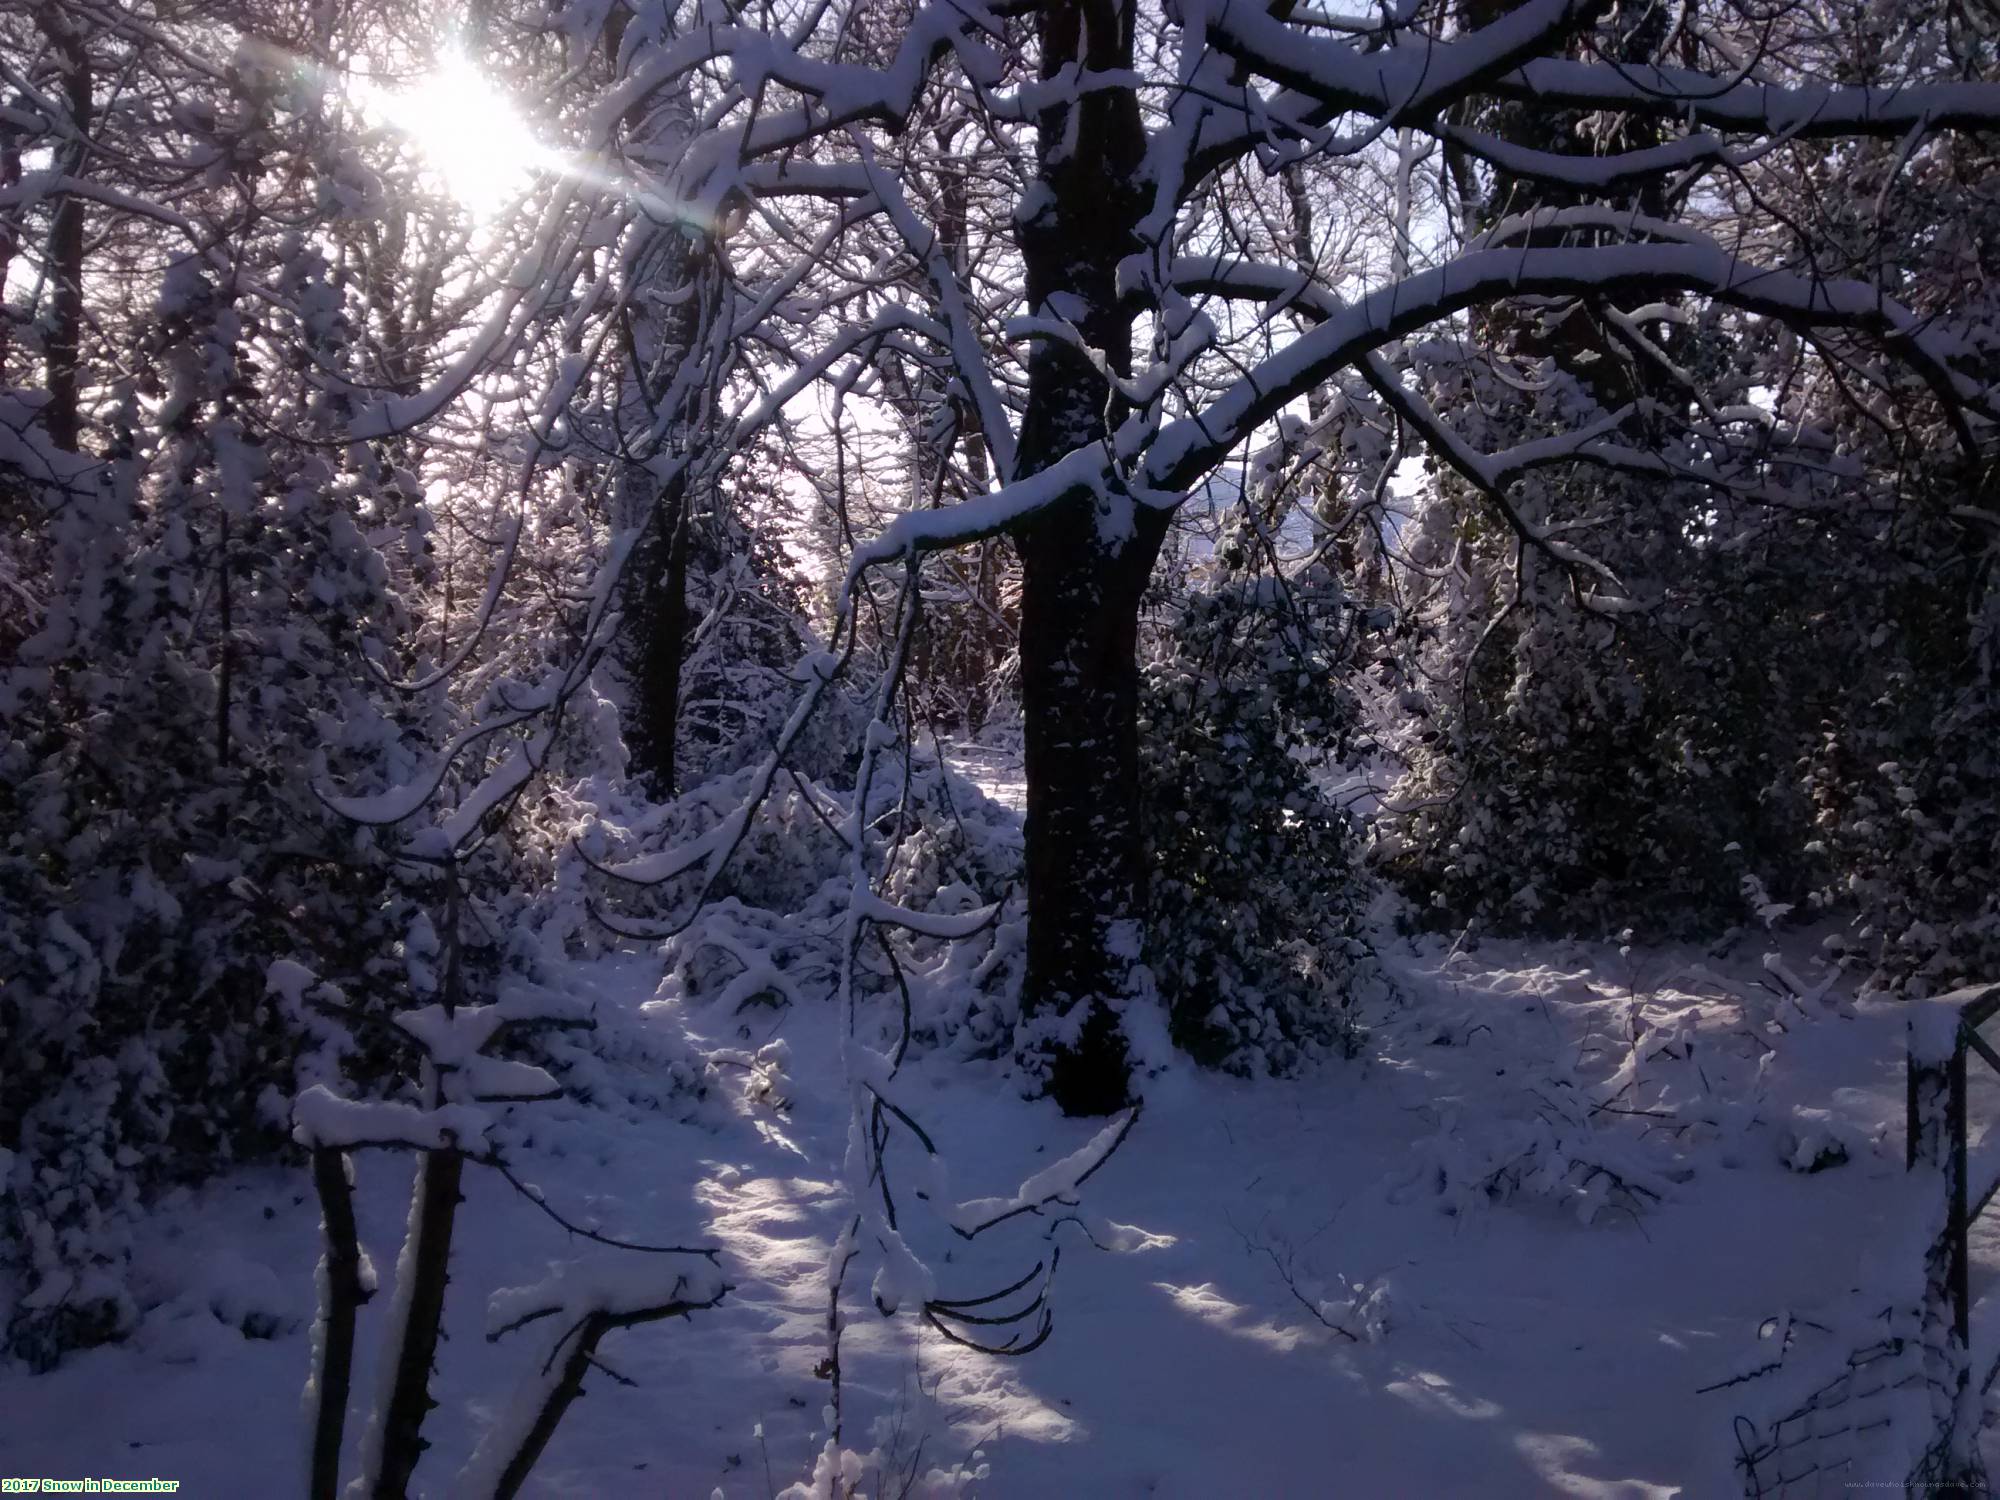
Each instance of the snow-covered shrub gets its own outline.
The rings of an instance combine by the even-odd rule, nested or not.
[[[431,566],[420,486],[389,445],[274,443],[264,427],[314,434],[341,420],[344,397],[258,368],[250,353],[253,320],[321,371],[350,367],[355,333],[327,260],[295,237],[278,246],[285,313],[233,302],[220,279],[191,259],[169,264],[150,305],[130,309],[136,376],[113,382],[96,417],[100,457],[58,456],[18,476],[31,527],[10,549],[40,580],[35,610],[0,662],[0,1072],[0,1148],[14,1153],[8,1193],[0,1193],[0,1253],[25,1283],[6,1330],[7,1346],[38,1365],[130,1325],[123,1281],[129,1218],[161,1189],[283,1145],[282,1119],[267,1103],[288,1081],[300,1035],[293,1018],[264,998],[272,960],[301,955],[364,1011],[391,1004],[408,983],[401,948],[418,908],[425,876],[389,858],[384,841],[332,814],[320,795],[320,775],[405,778],[413,766],[407,731],[437,722],[440,696],[411,694],[399,725],[382,712],[390,639]],[[364,1043],[351,1063],[373,1073],[385,1060]],[[243,410],[253,395],[269,401],[261,426]]]
[[[1257,565],[1262,547],[1251,522],[1238,515],[1198,586],[1179,599],[1143,677],[1140,726],[1151,929],[1149,960],[1167,1001],[1173,1041],[1199,1061],[1239,1073],[1289,1073],[1325,1049],[1351,1050],[1359,1041],[1355,1007],[1381,983],[1364,930],[1365,883],[1358,868],[1356,831],[1348,813],[1327,797],[1320,774],[1347,764],[1355,745],[1359,714],[1346,684],[1359,620],[1326,562],[1278,574]]]
[[[241,378],[241,318],[207,279],[181,265],[167,275],[146,338],[171,375],[162,400],[144,407],[135,381],[119,384],[105,419],[106,462],[79,465],[69,485],[40,488],[32,554],[47,592],[0,672],[0,1075],[0,1144],[17,1154],[9,1194],[0,1197],[0,1254],[19,1259],[28,1287],[9,1324],[8,1345],[38,1364],[126,1325],[116,1287],[127,1252],[120,1225],[150,1194],[281,1140],[258,1104],[264,1088],[285,1080],[294,1041],[263,998],[263,972],[272,958],[302,950],[364,997],[396,937],[396,880],[315,797],[306,774],[316,756],[361,765],[398,753],[379,721],[359,644],[395,615],[390,569],[402,532],[366,534],[356,518],[388,524],[409,505],[408,478],[363,444],[338,462],[300,451],[268,455],[230,405]],[[305,255],[291,268],[292,288],[310,304],[315,262]]]
[[[1934,619],[1922,635],[1907,636],[1881,653],[1880,692],[1856,711],[1826,726],[1805,765],[1805,781],[1814,801],[1820,838],[1836,873],[1820,894],[1828,905],[1859,907],[1861,937],[1882,981],[1915,995],[2000,977],[2000,685],[1994,678],[1994,652],[2000,645],[2000,595],[1990,554],[1972,562],[1977,594],[1960,620]]]
[[[708,879],[706,863],[651,886],[634,885],[732,824],[756,789],[761,772],[754,766],[706,783],[668,804],[639,809],[624,827],[596,826],[581,841],[582,852],[612,878],[598,882],[623,921],[655,923],[666,930],[661,995],[734,1008],[823,1003],[839,968],[841,920],[851,890],[844,846],[837,830],[853,791],[799,777],[778,776],[731,846],[698,911],[692,905]],[[1021,959],[1020,845],[1018,820],[950,768],[908,747],[896,751],[894,769],[876,778],[866,820],[885,844],[880,894],[893,906],[950,918],[1002,903],[992,922],[968,937],[940,937],[893,926],[873,925],[857,959],[856,985],[871,998],[910,996],[912,1039],[990,1056],[1006,1049],[1018,1018]],[[613,856],[614,846],[648,853]]]
[[[1971,442],[1952,411],[1912,372],[1901,372],[1894,386],[1866,402],[1843,400],[1838,385],[1821,384],[1808,413],[1867,468],[1880,522],[1840,561],[1862,584],[1839,615],[1830,610],[1822,649],[1833,649],[1853,680],[1818,720],[1802,769],[1831,874],[1816,895],[1829,906],[1857,910],[1860,941],[1879,982],[1915,995],[2000,976],[2000,640],[2000,497],[1990,433]],[[1989,137],[1970,138],[1904,155],[1882,143],[1847,152],[1821,147],[1803,154],[1795,189],[1807,231],[1847,251],[1863,244],[1897,270],[1897,296],[1961,340],[1960,369],[1983,383],[2000,374],[2000,156]],[[1941,39],[1935,26],[1911,26],[1883,37],[1884,59],[1929,58]],[[1954,44],[1954,55],[1993,61],[1993,39]],[[1895,401],[1898,421],[1885,428],[1877,416],[1883,399]]]
[[[1779,1161],[1787,1170],[1808,1174],[1828,1170],[1849,1162],[1857,1148],[1851,1134],[1832,1111],[1794,1106],[1789,1120],[1777,1133],[1777,1152]]]
[[[776,1500],[885,1500],[889,1497],[921,1497],[925,1500],[941,1500],[970,1492],[991,1473],[982,1452],[975,1451],[970,1460],[947,1467],[923,1465],[921,1454],[905,1455],[880,1445],[865,1452],[846,1448],[829,1439],[816,1457],[810,1476],[777,1492]]]
[[[1843,561],[1862,540],[1826,494],[1834,474],[1855,481],[1856,466],[1829,455],[1823,476],[1798,484],[1798,514],[1718,500],[1692,485],[1648,482],[1586,468],[1527,476],[1509,491],[1525,526],[1547,530],[1615,575],[1623,595],[1606,606],[1612,586],[1589,568],[1520,541],[1482,499],[1441,475],[1407,534],[1412,560],[1435,580],[1422,612],[1408,717],[1392,734],[1406,767],[1378,829],[1378,855],[1423,922],[1539,934],[1601,936],[1641,920],[1653,935],[1712,931],[1740,920],[1742,879],[1756,877],[1778,902],[1801,903],[1819,869],[1809,851],[1811,812],[1795,771],[1826,704],[1844,691],[1839,655],[1828,650],[1827,619],[1861,598]],[[1417,360],[1439,406],[1473,413],[1487,443],[1524,442],[1599,414],[1590,388],[1550,359],[1536,367],[1532,398],[1503,388],[1458,347],[1424,346]],[[1662,450],[1677,464],[1702,461],[1683,437],[1662,435]],[[1718,387],[1740,386],[1749,375],[1705,354]]]
[[[1992,455],[1912,370],[1896,370],[1868,395],[1827,374],[1845,356],[1695,305],[1655,304],[1652,360],[1585,308],[1525,303],[1482,313],[1475,339],[1412,344],[1412,373],[1471,446],[1487,452],[1595,420],[1633,402],[1621,436],[1682,477],[1625,475],[1591,464],[1520,473],[1505,489],[1517,525],[1440,463],[1406,541],[1432,588],[1417,714],[1382,851],[1428,920],[1547,932],[1604,933],[1641,919],[1649,932],[1716,927],[1736,920],[1734,886],[1744,875],[1761,879],[1773,903],[1856,908],[1886,980],[1931,989],[1990,973],[1996,960],[1991,686]],[[1902,153],[1884,143],[1806,146],[1769,185],[1793,240],[1896,266],[1895,295],[1958,338],[1962,374],[1992,380],[2000,211],[1991,144],[1969,140]],[[1501,176],[1484,208],[1512,214],[1548,201],[1546,186]],[[1941,33],[1918,25],[1875,39],[1880,58],[1929,56]],[[1643,608],[1593,615],[1585,603],[1609,592]],[[1509,103],[1501,131],[1549,123]]]
[[[1658,1159],[1629,1140],[1603,1130],[1538,1117],[1526,1120],[1501,1120],[1468,1127],[1448,1118],[1434,1135],[1415,1142],[1390,1192],[1394,1202],[1434,1195],[1442,1211],[1455,1216],[1471,1214],[1491,1204],[1520,1200],[1542,1201],[1573,1214],[1582,1225],[1592,1225],[1608,1207],[1634,1214],[1661,1201],[1671,1193],[1671,1182]]]
[[[934,1394],[913,1379],[903,1390],[893,1408],[872,1420],[867,1440],[873,1445],[864,1452],[830,1439],[820,1446],[809,1477],[779,1490],[774,1500],[889,1500],[893,1497],[935,1500],[976,1493],[992,1472],[983,1449],[976,1447],[956,1462],[940,1463],[932,1452],[934,1434],[926,1429],[942,1417]],[[761,1422],[752,1434],[761,1445],[764,1439]]]

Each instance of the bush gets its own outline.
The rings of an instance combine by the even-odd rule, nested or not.
[[[1234,517],[1200,589],[1185,596],[1144,674],[1140,719],[1153,967],[1168,1004],[1171,1036],[1196,1061],[1240,1074],[1289,1073],[1328,1049],[1351,1053],[1358,1037],[1354,1003],[1382,984],[1365,934],[1356,827],[1324,789],[1325,774],[1350,762],[1357,747],[1358,707],[1345,682],[1360,619],[1325,562],[1282,575],[1259,567],[1260,541],[1241,515]]]

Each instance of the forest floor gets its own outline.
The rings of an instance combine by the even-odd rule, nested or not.
[[[1767,1318],[1846,1304],[1893,1233],[1902,1169],[1902,1014],[1822,983],[1810,935],[1786,937],[1783,979],[1754,933],[1723,957],[1692,948],[1382,941],[1401,1001],[1374,1018],[1364,1053],[1280,1083],[1182,1071],[1157,1080],[1137,1129],[1082,1194],[1126,1248],[1104,1251],[1065,1229],[1051,1340],[1021,1360],[948,1345],[908,1313],[884,1320],[853,1285],[845,1356],[849,1448],[882,1447],[889,1467],[939,1471],[915,1489],[1013,1496],[1727,1496],[1741,1493],[1734,1418],[1751,1407],[1755,1383],[1704,1391],[1755,1361]],[[718,1245],[732,1291],[717,1311],[611,1335],[603,1352],[632,1385],[593,1378],[529,1484],[540,1495],[769,1496],[809,1473],[823,1437],[825,1268],[847,1211],[839,1184],[849,1116],[830,1014],[719,1013],[656,997],[658,959],[628,955],[579,966],[573,980],[625,1034],[704,1051],[786,1040],[783,1075],[734,1071],[692,1112],[619,1104],[526,1104],[515,1168],[567,1216],[622,1237]],[[318,1217],[302,1170],[238,1172],[162,1206],[137,1257],[146,1318],[129,1342],[76,1355],[45,1376],[0,1367],[0,1475],[161,1475],[194,1497],[295,1493]],[[487,1172],[469,1178],[422,1488],[438,1495],[540,1346],[484,1339],[483,1306],[491,1289],[540,1279],[552,1262],[616,1254],[570,1238]],[[1003,1065],[914,1056],[904,1078],[964,1194],[1001,1194],[1096,1129],[1023,1098]],[[359,1227],[386,1281],[407,1214],[408,1164],[380,1153],[360,1161]],[[1026,1222],[1021,1239],[938,1263],[947,1296],[992,1290],[1033,1264],[1042,1226]],[[357,1402],[373,1376],[381,1295],[364,1311]]]

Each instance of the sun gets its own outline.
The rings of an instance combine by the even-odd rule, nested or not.
[[[369,106],[410,138],[445,190],[477,217],[489,218],[526,189],[536,168],[547,163],[550,153],[541,145],[514,105],[463,52],[443,53],[434,72],[401,90],[370,89]]]

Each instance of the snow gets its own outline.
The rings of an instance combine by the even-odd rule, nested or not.
[[[579,1320],[599,1315],[613,1318],[649,1315],[674,1306],[693,1308],[715,1303],[729,1290],[712,1264],[702,1259],[673,1257],[671,1263],[594,1263],[566,1266],[535,1286],[497,1290],[488,1304],[488,1342],[538,1319],[555,1315],[558,1323],[546,1358],[525,1377],[508,1409],[491,1424],[458,1476],[455,1492],[466,1497],[496,1493],[503,1469],[524,1441],[562,1377],[566,1343],[574,1336]]]
[[[1732,1495],[1735,1416],[1764,1410],[1759,1381],[1701,1393],[1760,1357],[1759,1329],[1786,1312],[1833,1328],[1853,1289],[1910,1256],[1901,1131],[1904,1006],[1850,1000],[1842,983],[1799,1007],[1761,955],[1486,943],[1470,954],[1387,939],[1405,1005],[1377,1017],[1369,1054],[1286,1085],[1187,1072],[1085,1183],[1121,1122],[1071,1122],[1021,1098],[1003,1069],[914,1052],[894,1079],[898,1099],[920,1112],[969,1202],[925,1228],[902,1218],[942,1297],[983,1296],[1031,1271],[1056,1235],[1052,1339],[1025,1360],[994,1359],[947,1343],[910,1314],[906,1266],[850,1287],[842,1349],[847,1437],[834,1465],[861,1463],[897,1422],[942,1477],[988,1494]],[[529,1483],[533,1495],[653,1492],[763,1497],[825,1465],[825,1269],[852,1216],[842,1177],[850,1113],[829,1009],[799,1004],[776,1023],[659,997],[656,959],[579,961],[566,986],[591,998],[602,1025],[783,1071],[782,1087],[720,1090],[690,1118],[633,1107],[547,1102],[488,1111],[516,1173],[573,1222],[622,1239],[719,1247],[720,1261],[621,1253],[571,1239],[488,1172],[469,1171],[422,1491],[441,1495],[497,1420],[538,1394],[539,1343],[485,1343],[491,1323],[544,1303],[626,1310],[693,1268],[733,1288],[714,1311],[608,1335],[600,1352],[635,1388],[593,1376]],[[76,1355],[47,1377],[0,1371],[0,1468],[81,1474],[105,1451],[129,1452],[191,1493],[256,1493],[293,1462],[319,1234],[303,1173],[263,1167],[179,1197],[155,1218],[141,1277],[147,1310],[133,1341]],[[320,1139],[439,1138],[447,1112],[348,1104],[309,1090],[300,1118]],[[361,1239],[377,1261],[397,1256],[411,1167],[403,1152],[356,1158]],[[1787,1378],[1808,1389],[1849,1352],[1819,1334],[1799,1340]],[[912,1142],[890,1153],[902,1187],[948,1202]],[[357,1371],[376,1369],[386,1298],[362,1309]],[[1033,1203],[1050,1205],[966,1243],[951,1228]],[[1786,942],[1780,967],[1824,982],[1804,935]],[[1844,1163],[1795,1171],[1812,1138],[1843,1142]],[[1976,1243],[1976,1282],[2000,1274],[2000,1245],[1987,1230]],[[242,1295],[209,1296],[195,1269],[212,1263]],[[1571,1169],[1594,1162],[1619,1171],[1622,1190]],[[1980,1079],[1973,1107],[1992,1118],[1996,1089]],[[868,1306],[869,1282],[901,1314],[885,1319]],[[351,1445],[369,1397],[358,1379]]]
[[[1373,506],[1389,532],[1417,439],[1493,501],[1589,613],[1619,622],[1675,597],[1640,590],[1569,539],[1593,523],[1515,506],[1512,480],[1579,460],[1729,495],[1818,453],[1819,490],[1872,471],[1741,324],[1757,357],[1699,395],[1686,442],[1642,450],[1632,409],[1489,452],[1476,401],[1422,394],[1429,355],[1476,308],[1506,298],[1646,304],[1601,311],[1621,342],[1689,384],[1654,324],[1708,335],[1711,303],[1802,337],[1845,329],[1916,369],[1973,448],[1992,407],[1987,323],[1906,277],[1908,306],[1865,281],[1821,276],[1745,182],[1711,232],[1703,176],[1777,155],[1797,138],[1904,143],[1878,199],[1925,172],[1928,136],[2000,122],[2000,87],[1883,56],[1907,88],[1814,83],[1816,44],[1787,39],[1725,74],[1589,60],[1578,0],[1516,0],[1482,25],[1185,0],[1150,16],[1138,68],[1096,71],[1019,50],[1015,11],[923,2],[890,19],[807,5],[784,17],[698,0],[688,29],[648,7],[557,7],[576,67],[607,62],[617,82],[563,113],[576,153],[514,227],[464,259],[439,241],[450,309],[409,336],[412,370],[367,371],[304,223],[238,249],[175,210],[67,172],[45,143],[0,200],[48,229],[54,267],[62,197],[150,224],[164,276],[92,304],[93,347],[167,355],[165,379],[90,384],[89,431],[33,393],[0,393],[0,457],[64,519],[2,561],[9,606],[37,623],[7,695],[71,699],[109,736],[121,715],[93,640],[134,682],[189,709],[214,662],[219,762],[243,725],[292,713],[280,677],[326,685],[323,752],[295,769],[354,825],[352,870],[449,866],[444,914],[397,915],[396,939],[314,961],[372,989],[406,985],[424,1103],[347,1096],[371,1061],[339,1019],[374,1013],[282,957],[265,971],[266,998],[299,1045],[296,1099],[253,1077],[239,1092],[296,1144],[345,1158],[370,1259],[397,1266],[388,1306],[369,1306],[361,1365],[395,1365],[421,1222],[407,1187],[444,1162],[469,1174],[423,1488],[484,1493],[562,1379],[563,1320],[704,1305],[673,1326],[618,1329],[533,1484],[542,1493],[1732,1494],[1744,1443],[1880,1339],[1921,1365],[1924,1256],[1942,1203],[1939,1165],[1906,1173],[1903,1061],[1964,1062],[1967,1030],[2000,986],[1898,1007],[1867,1001],[1794,924],[1801,913],[1744,875],[1742,950],[1407,940],[1376,933],[1400,992],[1362,1017],[1366,1045],[1283,1084],[1197,1072],[1174,1048],[1148,970],[1145,925],[1112,899],[1100,955],[1116,962],[1143,1105],[1105,1122],[1059,1119],[1012,1068],[1025,895],[1008,879],[954,870],[921,823],[883,835],[873,779],[903,742],[894,705],[924,596],[919,554],[1012,530],[1053,506],[1093,505],[1100,551],[1122,551],[1240,454],[1240,488],[1274,486],[1281,465],[1382,463]],[[135,1327],[41,1379],[0,1367],[0,1473],[90,1471],[107,1450],[185,1472],[191,1491],[284,1489],[303,1370],[327,1273],[298,1164],[245,1169],[150,1205],[130,1295],[84,1264],[45,1276],[18,1302],[0,1265],[0,1322],[70,1298],[129,1302]],[[264,857],[314,867],[340,850],[264,843],[265,767],[174,825],[241,826],[239,859],[191,857],[197,893],[137,857],[13,946],[56,980],[47,1008],[103,1080],[103,1142],[2,1123],[0,1219],[18,1219],[28,1259],[89,1238],[90,1179],[150,1192],[176,1179],[130,1141],[194,1139],[201,1117],[170,1118],[164,1084],[228,1088],[234,1024],[208,1038],[188,1022],[204,985],[227,997],[240,940],[321,946],[327,913],[270,890]],[[643,529],[620,512],[654,479],[764,519],[817,490],[842,541],[814,542],[811,586],[839,582],[851,523],[873,538],[847,551],[835,642],[801,661],[793,707],[776,738],[757,728],[762,760],[617,827],[623,799],[593,800],[626,764],[617,719],[633,706],[607,656]],[[1101,105],[1145,101],[1143,164],[1119,141],[1107,202],[1152,200],[1104,304],[1096,262],[1033,294],[994,216],[1047,230],[1093,205],[1059,202],[1024,151],[1039,131],[1037,167],[1060,185]],[[898,367],[926,372],[924,442],[962,433],[991,461],[925,498],[886,491],[840,440],[831,489],[799,462],[841,404],[881,410]],[[1315,158],[1340,179],[1390,182],[1392,244],[1313,244],[1301,178],[1295,265],[1257,265],[1229,194]],[[1585,190],[1680,175],[1688,222],[1563,200],[1464,240],[1414,172],[1444,141],[1487,167]],[[905,596],[846,805],[788,760],[838,674],[867,675],[869,570],[901,568]],[[759,927],[726,866],[790,811],[816,814],[846,861],[811,906]],[[1112,433],[1017,475],[1044,375],[996,339],[1063,340],[1102,369]],[[89,1055],[98,985],[171,957],[146,926],[197,927],[238,901],[156,1025]],[[1681,138],[1598,157],[1528,149],[1445,116],[1496,99],[1596,126],[1649,115]],[[694,330],[662,400],[636,329],[654,246],[687,239],[747,251],[674,287]],[[326,637],[286,623],[267,641],[232,610],[292,596],[350,627],[409,717],[362,711],[321,663]],[[61,801],[27,786],[29,881],[83,876],[128,841],[107,793],[102,818],[59,843]],[[227,67],[168,49],[191,77],[315,118],[325,79],[247,41]],[[537,896],[462,911],[459,859],[494,856],[548,876],[565,907],[547,928],[523,917]],[[1899,1479],[1925,1390],[1903,1381],[1879,1443],[1850,1421],[1815,1460]],[[368,217],[389,190],[345,145],[325,165],[322,208]],[[1974,1323],[1982,1362],[2000,1349],[2000,1230],[1981,1224]],[[1150,352],[1115,377],[1077,326],[1130,315]],[[322,497],[334,551],[253,586]],[[364,1379],[349,1425],[360,1494],[379,1465],[382,1416]],[[589,875],[666,887],[637,928],[595,904]],[[269,393],[234,347],[318,328]],[[175,351],[120,337],[124,304],[202,326]],[[122,587],[111,536],[158,527],[158,580]],[[1019,813],[1008,747],[949,754]],[[562,1016],[589,1039],[524,1029],[527,1057],[486,1055],[504,1023]],[[1561,916],[1559,883],[1503,867],[1514,907]],[[606,954],[604,928],[690,937],[647,954]],[[629,388],[656,408],[652,431],[612,452]],[[779,847],[785,876],[813,885],[818,830]],[[2000,1131],[1974,1142],[1972,1194],[2000,1184]],[[10,130],[62,133],[44,100],[0,107]],[[1680,54],[1730,61],[1729,29],[1688,29]],[[1871,357],[1855,368],[1903,429],[1897,383]],[[204,139],[220,119],[195,97],[160,117]],[[947,214],[930,180],[963,167],[978,191]],[[866,938],[902,994],[858,984]],[[1034,1024],[1073,1041],[1095,1001]],[[1973,1069],[1973,1113],[1992,1120],[2000,1084]],[[1884,937],[1944,942],[1948,911]],[[1421,677],[1380,687],[1426,715]]]
[[[654,1256],[567,1264],[534,1285],[499,1289],[488,1301],[487,1336],[491,1339],[538,1317],[560,1314],[572,1319],[593,1313],[625,1316],[676,1303],[692,1304],[717,1300],[724,1294],[725,1283],[717,1267],[699,1256],[671,1256],[664,1265]]]
[[[516,1060],[474,1056],[465,1067],[467,1089],[473,1098],[483,1101],[547,1099],[560,1093],[560,1084],[546,1069]]]
[[[998,743],[958,743],[948,747],[948,760],[952,769],[974,784],[986,798],[1016,813],[1025,813],[1025,788],[1021,773],[1021,748],[1018,744]]]
[[[433,1062],[448,1067],[461,1066],[487,1046],[506,1019],[499,1006],[460,1006],[448,1015],[442,1006],[432,1005],[400,1012],[394,1017],[395,1024],[419,1042]]]
[[[975,1199],[961,1203],[946,1217],[955,1231],[968,1236],[1010,1217],[1051,1204],[1076,1205],[1083,1181],[1102,1167],[1125,1138],[1137,1118],[1135,1110],[1122,1111],[1079,1150],[1033,1174],[1010,1196]]]
[[[858,905],[862,916],[869,920],[902,927],[928,936],[949,939],[966,937],[990,925],[1001,909],[998,902],[968,912],[956,914],[918,911],[886,902],[871,891],[864,893]]]
[[[538,751],[545,748],[546,735],[536,737],[541,743],[532,749],[519,741],[508,746],[500,762],[459,805],[441,826],[448,846],[455,850],[476,834],[487,814],[521,789],[538,769]]]
[[[301,1012],[304,1006],[306,993],[318,983],[317,976],[304,966],[291,959],[281,959],[273,962],[266,971],[266,992],[278,996],[292,1012]]]
[[[1540,446],[1493,457],[1479,455],[1385,370],[1379,351],[1389,342],[1495,297],[1630,289],[1690,291],[1770,317],[1880,330],[1939,388],[1974,406],[1983,398],[1978,382],[1958,372],[1962,338],[1945,325],[1924,319],[1863,281],[1799,275],[1753,262],[1683,226],[1669,224],[1674,242],[1564,247],[1488,245],[1380,286],[1351,302],[1313,308],[1321,322],[1242,373],[1199,409],[1162,425],[1141,411],[1126,419],[1109,448],[1085,444],[1038,472],[951,506],[905,512],[853,551],[843,593],[849,597],[864,571],[902,556],[963,544],[1014,527],[1077,493],[1130,495],[1171,510],[1224,459],[1291,403],[1341,369],[1360,366],[1456,467],[1496,498],[1509,474],[1551,458]],[[1232,267],[1227,281],[1266,297],[1283,296],[1284,277],[1255,275]],[[1566,544],[1542,532],[1531,540],[1559,559],[1606,570]],[[1566,6],[1537,4],[1516,9],[1490,30],[1528,25],[1533,13],[1566,13]],[[1615,420],[1555,440],[1571,454],[1607,435]],[[1601,612],[1628,612],[1646,607],[1617,596],[1597,595]],[[1413,69],[1426,89],[1437,85],[1451,69],[1432,74],[1428,51]],[[1281,22],[1260,13],[1252,32],[1273,28],[1294,42],[1301,40]],[[1141,458],[1131,476],[1119,476],[1116,459]],[[1231,6],[1232,25],[1251,14],[1246,6]],[[1138,268],[1120,267],[1121,281],[1133,280]],[[1575,210],[1587,220],[1606,211]]]
[[[471,1106],[450,1103],[431,1110],[389,1101],[360,1101],[341,1098],[324,1085],[316,1084],[302,1091],[294,1105],[292,1138],[305,1148],[409,1145],[436,1150],[451,1144],[474,1153],[484,1148],[491,1122],[486,1112]]]

